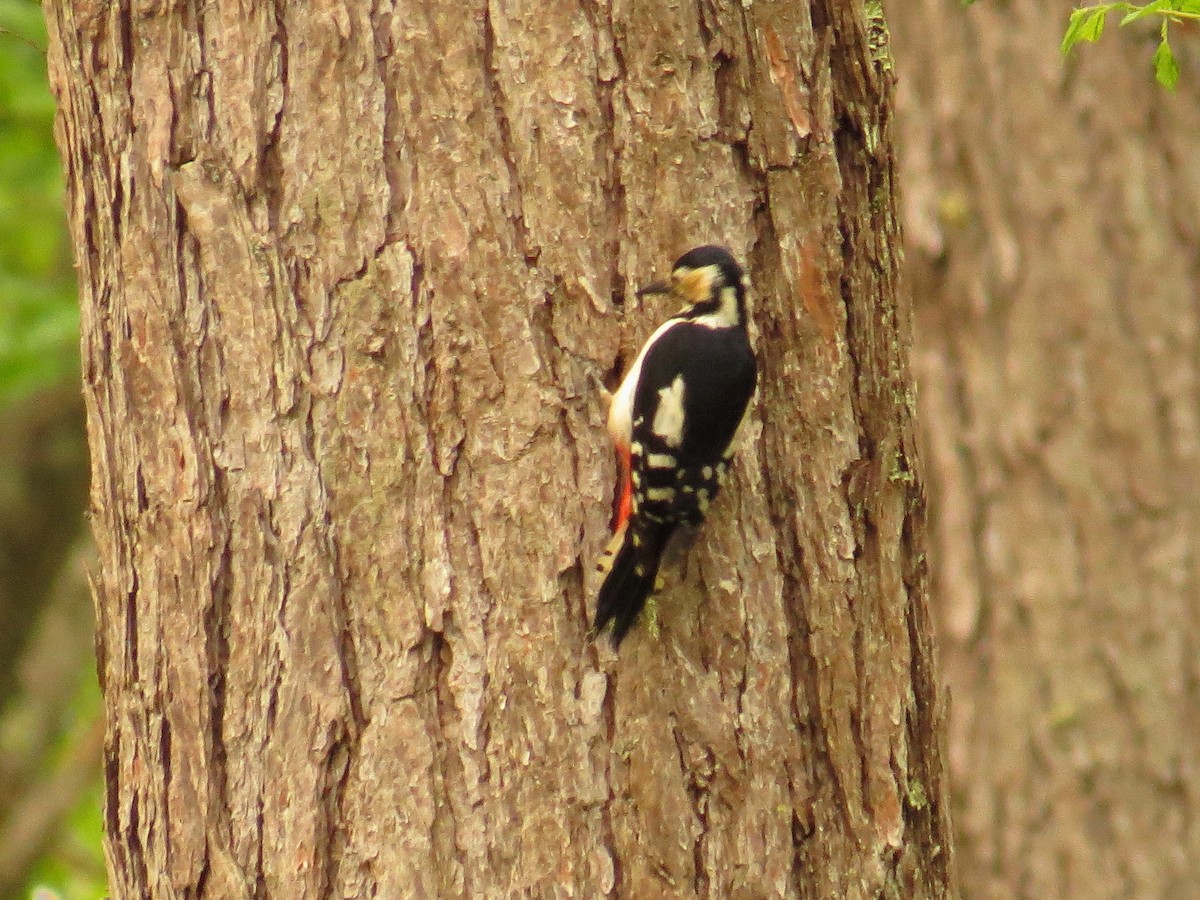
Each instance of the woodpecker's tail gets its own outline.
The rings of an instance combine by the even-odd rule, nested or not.
[[[610,621],[614,624],[611,636],[613,647],[617,649],[635,621],[655,587],[660,560],[673,530],[671,525],[656,523],[646,525],[635,522],[621,525],[598,564],[598,570],[607,573],[599,592],[593,631],[597,635]]]

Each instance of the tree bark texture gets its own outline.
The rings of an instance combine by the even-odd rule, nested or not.
[[[1200,306],[1200,176],[1195,143],[1200,124],[1195,35],[1176,29],[1173,40],[1187,71],[1175,95],[1156,87],[1149,64],[1157,29],[1111,30],[1063,63],[1057,49],[1071,4],[1026,0],[961,9],[956,0],[893,3],[900,88],[905,215],[916,303],[924,441],[931,461],[936,599],[952,700],[950,755],[964,894],[975,897],[1165,898],[1194,896],[1200,877],[1200,655]]]
[[[897,295],[898,243],[891,137],[891,63],[879,5],[843,1],[690,4],[533,2],[49,3],[51,66],[84,302],[84,369],[93,460],[93,513],[102,564],[96,586],[105,699],[108,855],[118,897],[924,897],[948,893],[950,852],[926,586],[923,491],[913,441],[909,306]],[[709,240],[728,244],[755,275],[762,385],[733,478],[696,546],[669,567],[655,634],[644,624],[616,655],[586,636],[615,477],[598,383],[622,367],[668,310],[632,294],[684,249]]]

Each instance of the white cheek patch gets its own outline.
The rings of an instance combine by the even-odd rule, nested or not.
[[[656,341],[669,329],[680,323],[675,319],[670,319],[658,328],[644,345],[612,399],[608,420],[608,428],[611,438],[618,447],[629,447],[632,429],[641,423],[632,421],[633,402],[645,355],[652,344]]]
[[[682,441],[684,422],[684,384],[682,376],[677,376],[669,387],[658,390],[659,402],[652,425],[653,432],[664,440],[669,447],[679,447]]]

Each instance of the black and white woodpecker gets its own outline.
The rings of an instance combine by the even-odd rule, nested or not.
[[[728,250],[715,246],[703,246],[688,251],[675,262],[669,282],[658,282],[641,289],[637,294],[671,294],[686,306],[660,326],[645,343],[612,399],[607,427],[618,452],[619,480],[613,538],[597,567],[605,576],[599,592],[594,628],[596,633],[612,622],[612,645],[618,648],[655,588],[660,561],[669,540],[679,525],[699,526],[721,486],[732,452],[732,444],[757,384],[757,363],[747,333],[746,293],[750,282]]]

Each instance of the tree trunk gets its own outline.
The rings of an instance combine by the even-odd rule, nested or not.
[[[1024,0],[962,9],[956,0],[894,3],[903,132],[906,221],[918,310],[922,411],[935,505],[934,576],[953,703],[950,744],[964,893],[974,897],[1180,898],[1194,896],[1200,877],[1200,827],[1194,809],[1200,778],[1200,414],[1200,261],[1200,171],[1194,140],[1200,129],[1200,83],[1193,65],[1174,96],[1155,86],[1150,65],[1155,29],[1115,30],[1062,63],[1057,48],[1071,4]],[[1183,53],[1194,39],[1178,31],[1174,42]]]
[[[108,848],[114,893],[124,897],[923,897],[948,893],[950,856],[926,590],[922,476],[913,448],[908,305],[898,295],[888,44],[878,5],[846,2],[609,6],[533,3],[101,4],[50,3],[52,70],[82,287],[94,516],[102,563],[97,589],[107,730]],[[615,475],[598,387],[670,311],[632,293],[691,244],[726,242],[756,276],[762,385],[730,487],[658,601],[658,634],[645,622],[616,655],[586,636]]]

